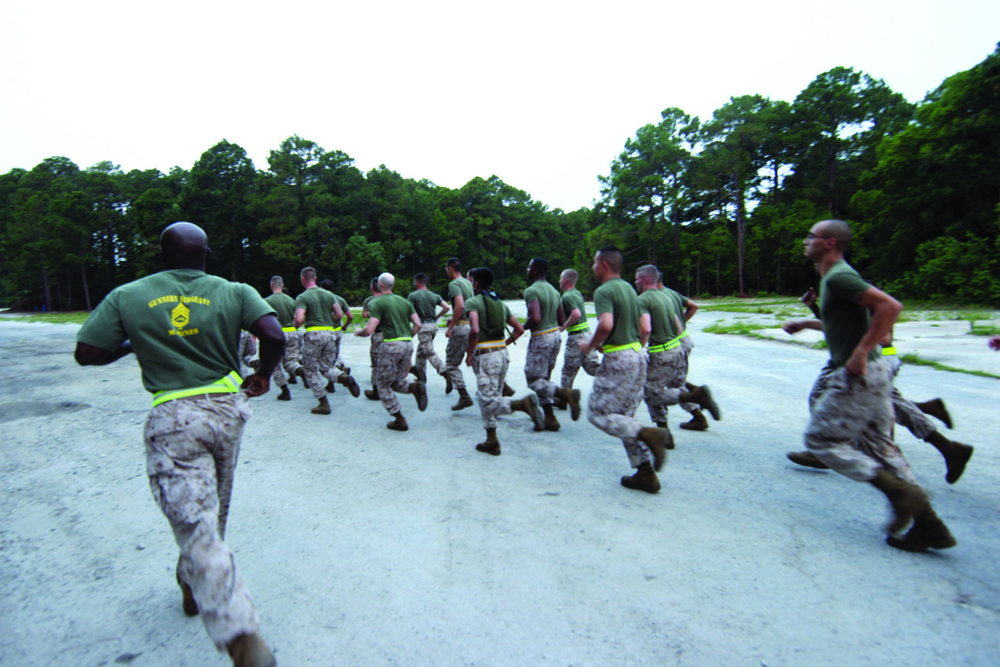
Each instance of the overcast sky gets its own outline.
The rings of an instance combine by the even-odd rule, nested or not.
[[[0,174],[16,167],[30,169],[48,156],[63,155],[84,168],[108,159],[126,170],[190,168],[203,152],[224,138],[243,147],[259,169],[267,169],[268,153],[293,133],[349,155],[365,171],[383,164],[405,176],[457,189],[473,177],[495,175],[552,208],[575,210],[600,197],[598,179],[641,125],[658,121],[661,109],[674,106],[705,119],[732,96],[759,94],[790,101],[819,74],[836,66],[849,66],[880,79],[915,103],[950,75],[974,66],[993,51],[1000,36],[1000,0],[852,0],[820,3],[808,0],[555,2],[546,0],[383,2],[178,0],[173,2],[0,0]]]

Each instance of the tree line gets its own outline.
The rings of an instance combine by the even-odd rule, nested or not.
[[[496,177],[473,179],[457,190],[404,177],[384,166],[362,173],[347,154],[294,135],[270,152],[267,170],[257,169],[240,146],[223,140],[203,153],[190,169],[124,171],[109,161],[82,170],[65,157],[50,157],[30,170],[14,169],[0,177],[0,304],[18,309],[89,310],[114,287],[159,270],[158,234],[170,222],[187,219],[204,227],[212,247],[210,272],[266,290],[270,275],[281,274],[296,293],[298,270],[311,264],[353,303],[366,296],[368,279],[387,269],[404,281],[420,270],[430,276],[432,289],[444,288],[446,258],[457,255],[467,267],[491,266],[501,293],[514,298],[526,287],[525,267],[533,256],[545,257],[554,269],[577,268],[584,292],[595,288],[589,267],[595,250],[610,243],[623,249],[627,259],[626,274],[645,262],[660,265],[669,284],[691,296],[799,292],[816,283],[812,266],[802,258],[801,238],[815,221],[832,216],[850,221],[856,232],[849,258],[865,276],[900,297],[1000,304],[1000,46],[981,63],[948,78],[916,106],[870,75],[842,66],[820,74],[791,103],[756,95],[733,97],[704,121],[673,107],[662,111],[660,122],[639,128],[600,180],[602,194],[593,207],[570,212],[550,208]]]

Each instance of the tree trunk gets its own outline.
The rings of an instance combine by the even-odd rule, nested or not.
[[[43,261],[42,264],[42,275],[44,291],[45,306],[47,311],[52,312],[51,289],[48,269],[47,267],[47,263]]]
[[[92,310],[86,273],[86,264],[81,262],[81,271],[82,285],[84,293],[85,305],[86,309],[88,312]]]
[[[736,190],[736,218],[738,249],[738,286],[740,295],[744,294],[744,279],[743,275],[744,267],[745,227],[743,216],[743,193],[739,183],[739,173],[738,171],[733,174],[734,187]]]

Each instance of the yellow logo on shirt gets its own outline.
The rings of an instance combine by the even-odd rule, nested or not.
[[[178,330],[183,329],[186,325],[190,323],[190,309],[182,303],[179,303],[171,312],[171,321]]]

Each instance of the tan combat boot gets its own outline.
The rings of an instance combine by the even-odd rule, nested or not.
[[[330,406],[329,405],[328,400],[325,396],[320,398],[317,406],[311,409],[311,413],[316,414],[323,415],[327,415],[331,414]]]
[[[579,390],[559,387],[556,391],[557,400],[561,402],[562,406],[557,405],[560,409],[564,409],[568,406],[571,413],[571,419],[578,422],[581,412],[581,407],[580,402],[581,394]]]
[[[387,428],[391,430],[402,431],[408,431],[408,425],[401,411],[393,415],[395,419],[387,424]]]
[[[477,444],[475,447],[476,450],[481,452],[490,454],[494,456],[499,456],[501,452],[500,444],[496,436],[496,428],[486,428],[487,435],[487,439],[482,443]]]
[[[515,395],[515,391],[507,384],[505,382],[501,392],[502,397],[510,397]]]
[[[360,397],[360,388],[355,379],[350,374],[343,374],[338,378],[338,382],[346,387],[354,398]]]
[[[634,475],[630,476],[623,476],[620,481],[622,486],[630,489],[643,491],[652,494],[657,493],[661,488],[659,480],[650,463],[646,462],[639,466]]]
[[[240,635],[227,645],[228,652],[233,661],[234,667],[276,667],[276,661],[272,653],[259,635],[255,633]]]
[[[950,485],[958,481],[964,471],[966,465],[974,450],[971,446],[949,440],[939,432],[935,431],[925,440],[937,449],[944,456],[947,469],[946,480]]]
[[[786,457],[793,462],[799,465],[819,469],[827,469],[830,467],[812,453],[808,451],[803,451],[801,452],[791,452],[786,454]]]
[[[281,387],[281,391],[277,397],[277,400],[283,401],[287,401],[291,400],[291,396],[288,387],[287,383],[285,386]]]
[[[474,404],[466,389],[464,388],[458,389],[459,397],[459,401],[451,408],[454,412],[468,407],[472,407]]]
[[[956,546],[957,541],[950,532],[928,503],[926,510],[915,518],[912,528],[902,537],[891,535],[887,536],[887,543],[895,548],[912,552],[921,552],[931,549],[944,549]]]
[[[544,414],[544,422],[543,426],[546,431],[557,431],[560,429],[560,425],[555,415],[553,406],[551,404],[543,406],[542,407]]]
[[[653,455],[654,459],[653,467],[657,471],[659,471],[666,459],[666,450],[675,448],[672,435],[668,429],[664,428],[656,428],[644,427],[637,436],[637,439],[647,445]]]
[[[364,390],[364,396],[370,400],[376,400],[374,401],[380,400],[380,397],[377,388],[373,387],[372,389],[368,389]]]
[[[948,429],[952,429],[952,421],[949,413],[943,401],[939,397],[929,401],[914,404],[924,413],[936,418],[944,423]]]
[[[694,389],[680,394],[680,401],[684,403],[697,403],[702,409],[707,410],[716,421],[721,420],[721,412],[718,406],[712,397],[711,393],[707,385],[705,386],[695,387]]]
[[[179,573],[176,573],[176,580],[182,592],[182,604],[185,615],[191,617],[199,615],[199,610],[190,587],[181,580]]]
[[[894,513],[894,518],[886,530],[890,535],[903,529],[917,516],[924,514],[930,507],[928,498],[925,492],[918,486],[905,481],[893,475],[884,469],[880,469],[871,484],[884,493],[891,503]]]
[[[511,410],[527,413],[531,418],[536,432],[544,430],[544,417],[538,405],[537,398],[534,394],[530,394],[516,401],[511,401]]]
[[[709,422],[708,421],[700,410],[695,410],[692,414],[692,418],[690,421],[682,423],[680,427],[686,430],[703,431],[708,430],[709,426]]]
[[[409,393],[415,396],[417,402],[418,410],[422,412],[425,411],[428,403],[428,398],[425,384],[420,381],[409,384]]]

